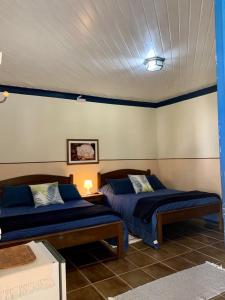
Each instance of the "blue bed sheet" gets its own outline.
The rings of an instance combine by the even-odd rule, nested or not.
[[[33,228],[28,229],[18,230],[6,233],[2,232],[1,239],[2,242],[18,239],[28,238],[29,237],[41,235],[63,231],[81,228],[114,222],[122,219],[117,216],[113,215],[106,215],[102,216],[88,218],[80,220],[58,224],[53,225],[41,226]],[[75,200],[73,201],[65,202],[65,204],[58,204],[46,206],[36,208],[32,207],[24,207],[4,208],[0,208],[0,216],[12,216],[19,215],[32,214],[51,211],[68,208],[83,207],[92,206],[93,204],[85,200]],[[128,231],[126,226],[124,223],[124,249],[127,250],[128,246]]]
[[[129,231],[134,234],[142,238],[145,243],[153,247],[159,247],[157,240],[157,214],[158,212],[178,210],[184,208],[193,207],[210,204],[218,202],[218,199],[213,197],[176,202],[164,205],[157,209],[153,215],[150,223],[146,224],[138,218],[132,216],[136,205],[139,199],[145,197],[149,197],[159,195],[165,195],[177,193],[182,191],[166,189],[158,190],[153,193],[126,194],[116,195],[111,192],[110,189],[105,189],[104,186],[101,190],[106,197],[107,204],[111,206],[114,210],[120,213],[127,226]]]

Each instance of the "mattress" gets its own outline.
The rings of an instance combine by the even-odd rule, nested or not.
[[[92,217],[79,220],[51,225],[35,227],[33,228],[19,230],[8,232],[6,233],[2,232],[1,237],[1,241],[4,242],[13,240],[18,239],[29,238],[29,237],[42,235],[75,229],[88,227],[90,226],[94,226],[102,224],[106,224],[117,221],[119,221],[122,219],[120,217],[113,215],[104,215],[102,216]],[[57,204],[35,208],[33,207],[23,207],[5,208],[1,208],[0,216],[11,216],[13,219],[13,216],[18,215],[32,214],[51,211],[68,208],[74,208],[92,206],[93,204],[85,200],[75,200],[73,201],[65,202],[65,204]],[[128,240],[128,234],[125,224],[124,227],[124,240],[125,248],[127,248]]]
[[[160,212],[172,211],[187,208],[201,206],[216,203],[218,203],[218,198],[214,197],[205,198],[199,199],[195,199],[187,201],[181,201],[168,204],[162,206],[157,209],[153,215],[150,223],[148,224],[143,223],[143,221],[133,216],[133,213],[138,200],[144,197],[149,197],[159,195],[167,195],[181,192],[181,191],[169,189],[164,189],[158,190],[153,193],[152,192],[135,194],[136,193],[128,194],[124,194],[116,195],[109,191],[111,190],[102,188],[101,191],[105,194],[107,203],[114,210],[120,213],[127,226],[129,231],[134,234],[142,238],[144,242],[154,247],[158,247],[157,240],[157,213]]]

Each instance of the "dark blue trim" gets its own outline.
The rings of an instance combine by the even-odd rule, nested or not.
[[[218,86],[214,85],[209,87],[196,91],[186,94],[165,100],[161,101],[157,103],[142,101],[125,100],[109,98],[105,98],[101,97],[86,95],[82,94],[83,98],[84,98],[89,102],[109,104],[118,105],[132,106],[136,107],[157,108],[173,104],[187,100],[204,95],[212,93],[217,91],[217,87]],[[68,100],[75,100],[81,94],[52,91],[39,89],[21,87],[2,85],[0,85],[0,91],[6,90],[10,93],[30,95],[56,98]]]
[[[212,93],[217,91],[217,85],[213,85],[213,86],[208,87],[197,91],[191,92],[187,94],[181,95],[176,97],[161,101],[157,103],[156,108],[165,106],[177,103],[177,102],[181,102],[187,100],[197,97]]]
[[[221,183],[221,187],[223,203],[223,217],[225,220],[225,214],[224,210],[225,206],[225,103],[224,99],[225,95],[225,85],[224,87],[225,79],[225,0],[215,0],[215,15],[216,23],[215,21],[216,35],[216,53],[217,71],[218,93],[218,121],[219,133],[220,155],[220,165]]]
[[[71,93],[59,92],[46,90],[29,88],[21,87],[10,86],[4,85],[0,85],[0,91],[2,91],[6,90],[10,93],[21,94],[38,96],[49,97],[64,99],[69,100],[76,100],[76,98],[81,94]],[[141,101],[124,100],[108,98],[99,97],[87,95],[82,94],[83,98],[84,98],[89,102],[101,103],[117,105],[133,106],[140,107],[156,108],[156,103],[152,103]]]

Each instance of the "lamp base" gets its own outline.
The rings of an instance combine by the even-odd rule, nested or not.
[[[86,188],[86,195],[90,195],[91,193],[90,188]]]

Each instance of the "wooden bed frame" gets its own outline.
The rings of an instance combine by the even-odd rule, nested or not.
[[[60,249],[69,247],[103,240],[111,238],[115,238],[117,242],[116,257],[119,258],[124,255],[123,238],[123,221],[116,221],[110,223],[93,226],[71,230],[54,233],[45,235],[30,237],[29,238],[10,241],[4,242],[0,242],[0,248],[3,248],[20,244],[29,242],[32,240],[46,240],[57,249]],[[0,196],[3,192],[4,187],[8,186],[25,185],[40,184],[44,183],[57,182],[61,184],[73,184],[73,175],[67,176],[45,175],[39,174],[37,175],[30,175],[7,179],[0,182]]]
[[[170,224],[182,221],[193,218],[199,218],[206,215],[213,214],[218,214],[219,222],[219,230],[223,230],[222,203],[215,203],[217,204],[212,204],[195,207],[176,210],[172,211],[162,212],[157,214],[157,224],[158,242],[161,243],[163,242],[163,225]],[[105,173],[98,173],[98,186],[99,188],[106,184],[108,179],[116,179],[128,177],[129,174],[138,175],[149,175],[152,173],[148,168],[146,171],[133,169],[120,169],[109,172]]]

